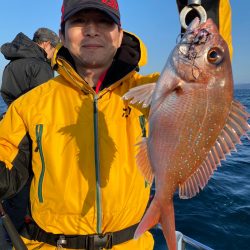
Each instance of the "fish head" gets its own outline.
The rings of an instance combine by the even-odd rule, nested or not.
[[[177,75],[181,78],[182,82],[186,82],[208,84],[211,88],[218,83],[218,78],[221,79],[220,84],[225,84],[226,82],[232,82],[232,74],[229,50],[225,41],[219,33],[217,27],[213,21],[209,19],[204,23],[200,23],[199,19],[195,18],[188,28],[175,48],[172,57],[172,64]],[[222,80],[222,79],[226,77],[230,78]]]

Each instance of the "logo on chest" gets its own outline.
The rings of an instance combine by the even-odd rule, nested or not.
[[[123,117],[127,118],[130,114],[131,113],[131,109],[128,105],[127,107],[123,108],[123,113],[122,117]]]

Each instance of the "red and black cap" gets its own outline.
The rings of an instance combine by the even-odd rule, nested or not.
[[[62,11],[62,17],[61,21],[62,23],[78,12],[85,9],[97,9],[104,12],[105,13],[112,18],[112,19],[116,24],[120,25],[120,15],[119,8],[118,4],[116,0],[63,0],[63,3],[61,11]]]

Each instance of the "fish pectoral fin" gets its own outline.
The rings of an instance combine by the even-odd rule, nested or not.
[[[247,120],[250,116],[250,114],[246,112],[244,107],[237,101],[233,101],[231,107],[227,121],[225,125],[217,139],[214,145],[209,152],[206,158],[197,170],[183,183],[179,185],[179,194],[180,198],[185,199],[194,197],[198,192],[199,194],[199,189],[203,189],[214,172],[217,168],[218,165],[221,165],[221,160],[225,160],[227,155],[232,151],[236,151],[235,145],[241,143],[240,139],[243,135],[247,136],[247,131],[249,131],[250,127]]]
[[[143,137],[141,142],[137,143],[136,146],[138,146],[138,151],[136,156],[136,160],[138,165],[138,167],[144,177],[148,183],[152,184],[154,176],[154,174],[148,157],[147,146],[147,138]]]
[[[139,86],[135,87],[131,89],[126,93],[123,95],[122,99],[126,100],[130,100],[130,104],[134,104],[138,103],[143,105],[141,106],[144,108],[148,107],[151,103],[152,99],[152,95],[154,91],[156,83],[148,83],[150,84],[146,84]]]

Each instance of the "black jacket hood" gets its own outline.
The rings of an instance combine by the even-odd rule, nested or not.
[[[34,42],[24,34],[21,32],[17,34],[17,35],[12,42],[3,44],[1,47],[1,51],[4,56],[7,60],[13,60],[23,58],[29,58],[33,57],[36,58],[40,58],[47,61],[46,52],[41,48]]]

